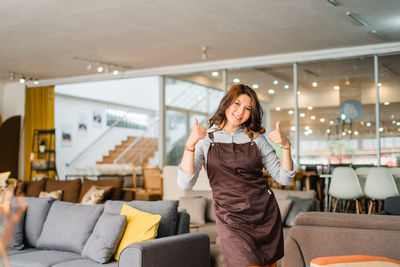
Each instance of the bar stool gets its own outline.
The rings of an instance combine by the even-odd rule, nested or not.
[[[349,167],[336,167],[333,172],[329,190],[329,194],[336,199],[335,205],[333,210],[335,213],[340,200],[347,200],[346,212],[348,212],[350,201],[354,200],[356,204],[356,211],[358,215],[362,211],[358,199],[362,198],[364,195],[357,176],[353,168]]]
[[[389,197],[398,196],[399,192],[396,185],[393,177],[387,168],[383,167],[372,167],[367,177],[364,190],[366,196],[370,199],[369,201],[368,214],[371,214],[373,207],[375,211],[375,200],[383,200]]]

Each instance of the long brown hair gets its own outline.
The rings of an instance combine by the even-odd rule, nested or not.
[[[227,93],[222,99],[217,110],[213,116],[209,120],[209,126],[217,125],[219,129],[223,129],[227,123],[227,119],[225,113],[227,109],[239,96],[244,94],[250,97],[252,103],[251,114],[248,120],[244,123],[242,125],[246,134],[252,139],[256,138],[258,134],[264,134],[266,129],[261,126],[262,121],[263,111],[256,93],[253,89],[243,84],[235,84],[229,89]]]

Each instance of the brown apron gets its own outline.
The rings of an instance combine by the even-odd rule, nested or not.
[[[215,202],[216,222],[223,253],[227,266],[234,267],[261,266],[271,264],[283,257],[283,238],[282,225],[279,208],[274,196],[262,174],[263,167],[261,153],[253,141],[241,144],[229,143],[215,143],[212,131],[209,135],[211,143],[208,153],[207,171]]]

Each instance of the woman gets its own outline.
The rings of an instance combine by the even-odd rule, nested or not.
[[[279,210],[272,191],[270,190],[262,173],[263,167],[279,183],[283,185],[289,185],[295,173],[290,150],[290,141],[281,133],[279,121],[276,125],[276,129],[269,134],[270,140],[281,145],[283,150],[282,162],[278,159],[275,152],[264,136],[265,130],[261,125],[262,111],[257,95],[251,88],[242,84],[238,84],[231,87],[228,92],[222,99],[216,112],[209,121],[210,130],[198,125],[197,119],[186,143],[185,149],[178,172],[178,185],[183,189],[189,189],[193,187],[203,164],[206,168],[215,201],[216,222],[225,261],[229,267],[266,266],[275,266],[276,261],[283,257],[283,242],[282,223]]]

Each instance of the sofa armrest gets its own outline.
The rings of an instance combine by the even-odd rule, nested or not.
[[[284,245],[285,254],[283,258],[282,259],[281,266],[284,267],[290,267],[294,266],[301,267],[305,267],[306,265],[304,261],[303,256],[298,245],[296,241],[290,237],[288,237],[285,241],[285,247]]]
[[[178,266],[203,267],[208,267],[210,263],[210,254],[209,239],[207,235],[202,233],[188,233],[186,234],[176,235],[133,244],[125,248],[121,253],[119,257],[119,267],[163,267]]]

